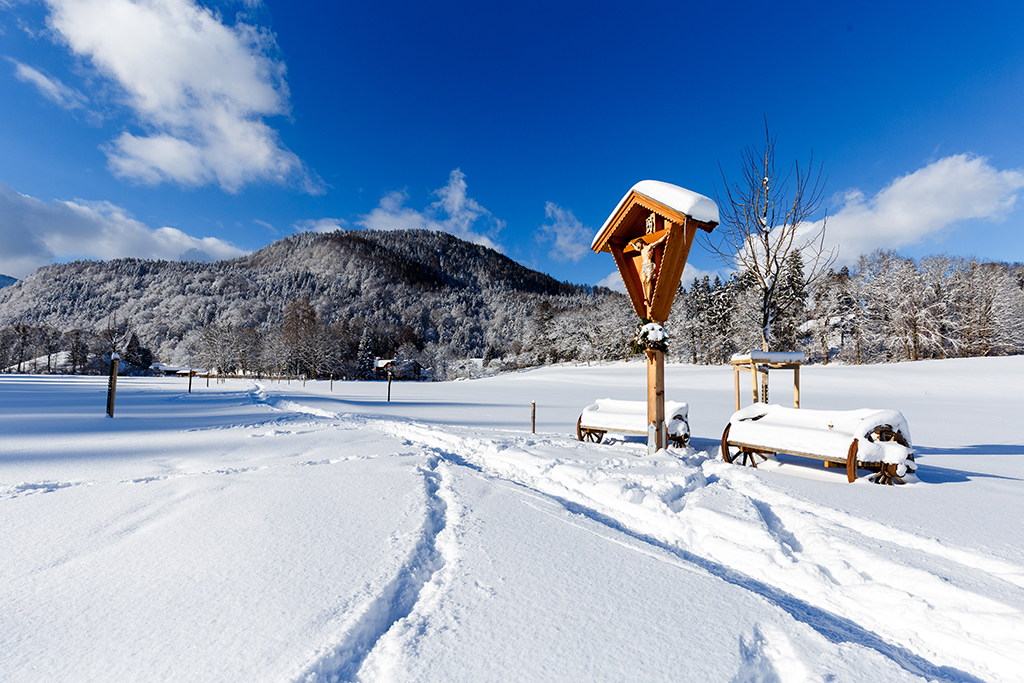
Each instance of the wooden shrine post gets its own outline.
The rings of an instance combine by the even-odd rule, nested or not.
[[[664,353],[658,350],[647,349],[645,353],[647,362],[647,381],[648,425],[654,425],[655,435],[654,443],[648,442],[649,451],[652,447],[655,451],[666,446],[664,395],[665,391],[664,382]]]
[[[638,183],[623,197],[593,240],[591,247],[594,252],[611,252],[637,317],[662,324],[667,320],[697,229],[711,232],[719,221],[717,205],[710,199],[680,187],[659,181],[646,180]],[[649,452],[666,446],[664,394],[664,353],[649,348],[646,352]]]

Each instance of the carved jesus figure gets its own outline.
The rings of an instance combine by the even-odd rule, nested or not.
[[[668,237],[668,231],[662,237],[651,243],[646,243],[642,238],[638,238],[631,243],[641,254],[641,265],[640,276],[644,291],[645,301],[649,304],[652,302],[653,294],[656,283],[656,269],[655,258],[656,248],[666,241]]]

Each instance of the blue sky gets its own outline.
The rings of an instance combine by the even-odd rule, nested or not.
[[[499,249],[520,262],[571,282],[599,284],[615,270],[610,256],[589,253],[589,241],[626,190],[644,178],[671,182],[712,197],[725,178],[737,179],[742,147],[762,144],[767,117],[781,163],[813,157],[825,167],[829,239],[839,245],[841,263],[880,246],[914,256],[942,253],[1024,262],[1024,130],[1024,5],[1018,2],[963,3],[857,2],[727,3],[645,2],[388,3],[230,2],[197,4],[189,0],[0,0],[0,272],[21,278],[42,264],[79,258],[219,258],[251,251],[299,230],[437,228]],[[709,253],[695,248],[687,275],[722,267]]]

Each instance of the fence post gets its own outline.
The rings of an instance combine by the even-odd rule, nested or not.
[[[111,364],[108,382],[107,403],[106,410],[108,417],[113,418],[114,414],[115,397],[116,391],[117,375],[120,356],[116,353],[112,353],[111,358]]]
[[[531,405],[531,434],[535,433],[536,417],[536,402],[532,400]]]

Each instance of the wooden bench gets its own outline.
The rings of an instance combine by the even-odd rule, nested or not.
[[[780,453],[823,460],[827,467],[846,467],[849,482],[855,482],[858,467],[872,471],[871,480],[883,484],[904,483],[902,477],[916,470],[908,425],[899,411],[865,409],[846,411],[830,411],[787,408],[779,405],[758,403],[735,412],[722,435],[721,450],[724,461],[756,467],[756,457],[766,461],[769,454]]]
[[[600,399],[583,410],[577,424],[577,436],[580,441],[600,443],[606,432],[644,435],[648,435],[647,406],[646,401],[633,401],[610,399]],[[679,447],[686,447],[689,442],[688,407],[687,403],[665,401],[666,428],[669,442]]]

